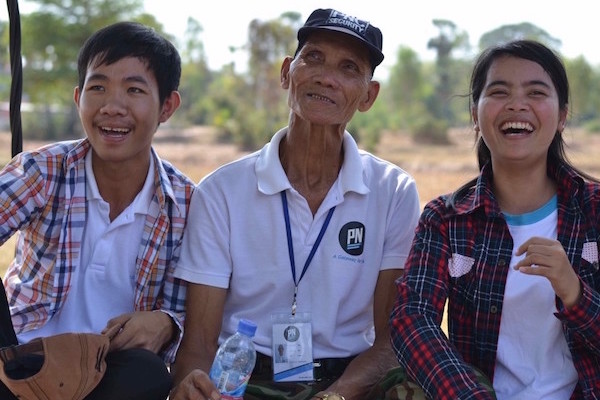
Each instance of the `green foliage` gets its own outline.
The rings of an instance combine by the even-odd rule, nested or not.
[[[366,112],[357,112],[347,126],[347,129],[359,144],[363,148],[369,151],[374,151],[384,130],[390,126],[389,120],[390,116],[389,107],[382,98],[377,98],[371,109]]]
[[[448,135],[448,131],[450,127],[448,121],[441,119],[437,119],[429,115],[425,115],[416,121],[412,129],[413,135],[413,139],[416,143],[433,144],[438,144],[445,145],[450,143]]]
[[[249,51],[249,71],[245,81],[237,80],[236,91],[225,94],[219,89],[220,96],[228,96],[232,97],[228,103],[231,107],[230,119],[222,121],[223,133],[245,150],[254,150],[261,146],[278,130],[286,124],[288,114],[286,104],[284,100],[286,93],[282,90],[279,79],[279,74],[281,62],[286,55],[292,54],[295,41],[295,33],[300,20],[299,13],[286,13],[276,19],[268,21],[253,20],[250,24],[248,33],[249,41],[246,47]]]
[[[47,104],[41,104],[29,108],[29,106],[22,108],[22,124],[24,135],[27,139],[36,140],[54,140],[75,139],[83,136],[81,125],[79,123],[75,106],[64,107]],[[64,126],[70,126],[73,128],[65,132]]]
[[[519,24],[510,24],[501,26],[482,35],[479,41],[479,49],[480,51],[488,47],[498,44],[507,42],[511,40],[520,39],[529,39],[539,41],[557,50],[561,47],[561,41],[553,37],[546,31],[528,22],[524,22]]]
[[[588,121],[585,125],[584,123],[584,127],[588,132],[596,134],[600,134],[600,118],[595,118],[595,119]]]
[[[143,5],[142,0],[30,0],[38,5],[37,10],[29,14],[21,14],[21,32],[22,42],[21,49],[23,61],[23,98],[35,104],[43,105],[43,118],[34,118],[23,113],[23,137],[33,137],[51,140],[74,137],[78,124],[71,111],[65,116],[51,110],[72,108],[73,104],[73,89],[77,84],[77,58],[80,46],[96,30],[108,24],[127,19],[139,21],[162,31],[162,27],[152,15],[141,13]],[[8,43],[8,35],[2,35],[3,43]]]
[[[432,94],[434,90],[432,74],[432,70],[420,61],[416,52],[410,48],[400,47],[397,53],[397,59],[396,64],[392,67],[387,84],[382,87],[378,101],[386,103],[389,113],[389,127],[392,129],[407,129],[414,117],[425,111],[423,107],[424,100]]]
[[[230,50],[247,52],[249,60],[244,72],[238,73],[232,63],[215,72],[209,69],[202,39],[203,29],[196,19],[189,17],[186,33],[179,46],[183,63],[180,91],[183,103],[173,118],[176,126],[211,125],[218,128],[221,140],[235,143],[245,150],[254,150],[260,147],[278,130],[288,123],[287,93],[280,85],[280,65],[285,56],[295,54],[296,32],[303,22],[298,12],[289,12],[269,21],[254,20],[248,25],[248,43]],[[175,42],[174,38],[165,33],[155,17],[142,12],[142,0],[31,0],[39,6],[35,12],[21,16],[24,75],[23,101],[37,104],[35,111],[23,111],[24,138],[57,139],[79,137],[82,133],[72,100],[73,88],[77,83],[76,60],[80,45],[98,28],[120,20],[135,20],[151,26]],[[386,81],[382,81],[379,97],[369,112],[356,114],[347,128],[365,149],[374,150],[382,133],[387,130],[410,131],[415,141],[440,144],[448,143],[447,131],[450,126],[467,125],[470,121],[468,102],[469,79],[473,60],[467,34],[449,20],[432,20],[440,33],[428,41],[427,46],[437,53],[434,61],[423,62],[411,48],[400,47]],[[571,126],[582,126],[600,133],[600,90],[600,71],[589,64],[583,57],[565,61],[571,85]],[[479,46],[486,46],[519,37],[535,38],[558,50],[561,42],[530,23],[503,26],[484,34],[479,41]],[[10,72],[6,67],[0,74],[0,93],[8,100],[10,87]],[[8,24],[0,22],[0,39],[8,50]],[[8,66],[9,55],[6,51],[0,58],[3,65]]]
[[[566,60],[565,65],[569,79],[570,89],[570,97],[569,107],[571,118],[571,123],[577,125],[584,124],[588,121],[598,118],[598,106],[600,103],[600,95],[597,90],[590,90],[590,88],[597,88],[600,83],[600,77],[586,61],[583,57],[579,57],[573,60]]]

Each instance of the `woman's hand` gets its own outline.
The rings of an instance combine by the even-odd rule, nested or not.
[[[561,300],[566,308],[570,308],[578,302],[581,295],[581,289],[580,280],[569,261],[563,247],[559,241],[546,238],[536,237],[532,237],[520,246],[516,254],[517,256],[525,254],[525,257],[516,264],[514,268],[525,274],[544,276],[549,280],[556,294]]]

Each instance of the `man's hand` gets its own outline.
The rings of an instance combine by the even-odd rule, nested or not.
[[[143,348],[158,353],[166,344],[172,340],[175,330],[172,319],[168,314],[158,311],[139,311],[131,313],[124,314],[110,320],[102,333],[111,337],[110,347],[110,351],[127,349],[132,348]]]
[[[222,398],[207,374],[203,371],[199,369],[194,369],[174,388],[169,397],[172,400],[218,400]]]

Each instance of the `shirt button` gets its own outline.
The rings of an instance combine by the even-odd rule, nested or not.
[[[506,263],[505,260],[499,260],[498,265],[501,266],[505,266]]]
[[[497,306],[492,306],[490,308],[490,312],[493,314],[495,314],[499,311],[498,310]]]

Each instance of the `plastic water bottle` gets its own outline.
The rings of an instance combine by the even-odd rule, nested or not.
[[[223,399],[232,400],[242,400],[245,391],[256,361],[256,351],[252,339],[254,337],[257,327],[255,323],[249,320],[241,319],[238,324],[237,332],[222,343],[217,352],[209,373],[210,378],[220,392]]]

